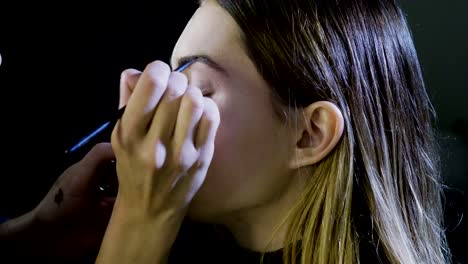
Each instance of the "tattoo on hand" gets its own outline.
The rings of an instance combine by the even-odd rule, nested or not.
[[[60,206],[60,205],[63,201],[63,192],[61,188],[59,188],[59,189],[55,196],[54,200],[57,205]]]

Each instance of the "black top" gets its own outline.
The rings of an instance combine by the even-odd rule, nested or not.
[[[188,263],[199,263],[208,264],[212,263],[223,264],[259,264],[263,255],[263,264],[277,264],[282,263],[282,250],[265,253],[256,252],[240,247],[230,232],[225,228],[208,224],[195,223],[186,219],[179,232],[176,241],[173,245],[169,260],[169,264]],[[459,264],[468,263],[466,256],[467,250],[464,241],[468,235],[466,227],[466,214],[468,211],[468,197],[462,194],[455,192],[446,193],[445,216],[445,223],[448,241],[453,255],[453,264]],[[360,258],[361,263],[386,263],[379,259],[375,245],[366,235],[366,228],[359,231],[360,237]],[[64,261],[49,261],[46,263],[89,264],[94,263],[99,249],[94,253],[80,258]],[[16,261],[9,261],[0,257],[0,263],[19,263]],[[33,260],[27,263],[44,263],[43,261]]]
[[[252,263],[256,264],[260,263],[262,253],[249,250],[239,246],[228,230],[221,227],[207,224],[202,224],[186,221],[182,226],[179,232],[178,237],[172,249],[172,253],[169,260],[169,264],[180,263],[191,263],[248,264]],[[447,238],[452,255],[452,264],[461,264],[468,263],[467,253],[465,240],[468,235],[466,224],[466,220],[468,209],[468,196],[461,192],[450,190],[445,192],[445,223]],[[360,258],[360,263],[386,263],[377,256],[384,254],[375,248],[375,243],[371,240],[367,229],[361,229],[359,232],[361,241],[359,246]],[[282,249],[274,252],[265,253],[263,263],[268,264],[282,263]]]
[[[243,248],[237,244],[233,236],[225,229],[219,226],[198,223],[186,221],[180,230],[176,241],[173,246],[169,261],[169,264],[180,263],[213,263],[232,264],[237,263],[248,264],[253,263],[258,264],[263,254],[259,252],[256,252]],[[277,264],[282,263],[282,250],[265,253],[263,259],[263,264]]]
[[[227,229],[217,226],[186,221],[179,232],[178,238],[173,246],[169,261],[169,264],[188,263],[208,263],[237,264],[259,264],[262,257],[264,264],[278,264],[282,263],[283,251],[279,250],[272,252],[262,253],[249,250],[238,245],[234,238]],[[361,263],[384,263],[377,256],[377,251],[371,241],[361,241],[360,250]]]

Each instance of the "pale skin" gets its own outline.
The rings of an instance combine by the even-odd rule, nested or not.
[[[150,64],[141,72],[131,69],[122,74],[120,106],[127,105],[126,111],[114,130],[112,137],[112,145],[116,156],[120,188],[109,225],[96,263],[164,263],[183,219],[187,215],[197,220],[225,225],[229,228],[240,245],[255,251],[270,251],[282,248],[286,228],[280,229],[276,238],[269,244],[276,227],[286,215],[309,179],[297,170],[321,161],[331,152],[341,138],[344,127],[343,117],[339,109],[331,102],[319,101],[291,114],[292,123],[286,123],[275,116],[269,88],[247,55],[240,38],[242,33],[232,17],[214,1],[206,1],[196,12],[180,37],[173,51],[172,68],[179,66],[178,61],[181,57],[204,55],[211,57],[223,70],[217,69],[204,62],[196,62],[182,74],[171,72],[170,67],[163,62],[157,61]]]

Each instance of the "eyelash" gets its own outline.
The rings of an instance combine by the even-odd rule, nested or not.
[[[204,97],[207,97],[211,98],[213,96],[214,92],[215,91],[211,91],[207,89],[204,89],[200,87],[201,92]],[[179,65],[183,65],[194,59],[195,58],[190,58],[192,59],[186,59],[179,62]]]
[[[204,97],[208,97],[211,98],[214,93],[214,92],[212,88],[209,84],[202,82],[195,86],[199,88],[201,92]]]
[[[214,93],[213,91],[206,91],[202,89],[201,90],[201,91],[204,97],[208,97],[211,98]]]

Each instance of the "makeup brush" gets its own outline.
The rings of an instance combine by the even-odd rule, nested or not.
[[[125,106],[124,106],[110,116],[109,120],[101,125],[91,133],[84,137],[77,143],[65,151],[65,165],[68,166],[75,163],[91,149],[92,145],[96,144],[100,139],[108,137],[111,134],[112,130],[116,123],[122,116],[125,110]],[[98,184],[97,193],[102,197],[116,197],[118,190],[118,182],[116,168],[116,160],[110,160],[107,162],[102,162],[97,169],[97,174],[100,175]],[[190,60],[183,64],[173,71],[181,72],[191,65],[196,60]]]
[[[106,122],[101,125],[91,133],[84,137],[74,145],[66,150],[65,149],[65,154],[68,155],[74,153],[80,149],[84,147],[93,139],[100,135],[109,129],[109,128],[112,129],[116,122],[120,119],[123,114],[125,110],[125,106],[116,111],[114,114],[113,113],[109,119],[111,120]],[[181,72],[191,65],[194,61],[195,60],[191,60],[175,69],[175,72]]]

